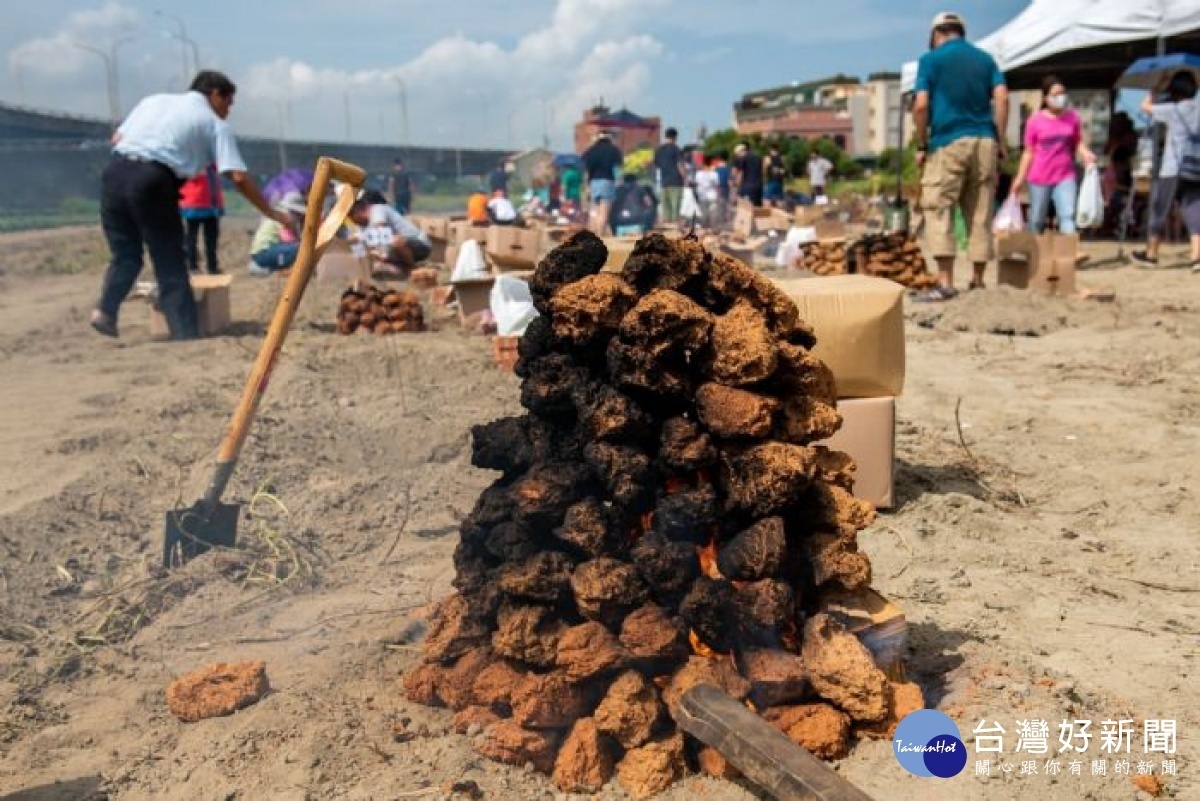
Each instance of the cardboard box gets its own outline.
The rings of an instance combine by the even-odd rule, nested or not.
[[[830,206],[807,205],[809,206],[797,206],[794,213],[794,224],[799,227],[812,227],[817,221],[825,220]]]
[[[232,276],[227,274],[213,275],[190,275],[190,281],[196,301],[200,335],[205,336],[221,333],[231,325],[231,315],[230,289],[232,282]],[[156,300],[150,304],[150,336],[155,339],[166,339],[171,335],[165,317],[158,308]]]
[[[608,257],[601,271],[608,272],[621,272],[633,249],[639,239],[635,237],[604,237],[603,241],[608,251]]]
[[[748,238],[754,235],[755,229],[755,211],[753,206],[749,203],[741,202],[736,207],[732,228],[733,232],[743,238]]]
[[[540,251],[541,230],[511,226],[503,226],[493,225],[488,228],[485,249],[488,256],[493,265],[494,272],[535,269]]]
[[[756,215],[755,222],[755,229],[760,232],[771,231],[788,231],[792,226],[794,219],[781,209],[768,208],[759,211],[765,211],[766,213]]]
[[[445,243],[449,240],[450,232],[449,233],[450,220],[445,217],[421,216],[414,216],[409,219],[428,236],[431,240],[438,241]]]
[[[472,238],[481,245],[486,245],[488,225],[476,225],[466,220],[455,220],[448,223],[448,246],[458,246]]]
[[[444,263],[448,270],[453,271],[457,262],[459,250],[459,245],[448,245],[445,252]]]
[[[853,490],[854,496],[871,503],[877,508],[890,508],[894,503],[895,421],[895,397],[880,397],[879,398],[839,399],[837,407],[843,419],[842,427],[832,437],[820,443],[833,450],[845,452],[853,458],[857,465]]]
[[[490,308],[490,297],[492,288],[495,282],[494,276],[487,278],[456,282],[452,283],[455,299],[458,304],[458,312],[460,323],[464,326],[470,325],[472,316]]]
[[[1079,247],[1078,235],[1068,235],[1049,233],[1037,235],[1027,231],[1001,233],[997,236],[996,247],[998,266],[998,283],[1021,289],[1030,289],[1062,296],[1074,294],[1076,288],[1075,277]]]
[[[903,318],[904,286],[885,279],[861,275],[841,275],[798,279],[777,279],[776,283],[799,306],[800,316],[814,328],[818,342],[813,353],[832,369],[840,398],[872,398],[902,395],[905,372],[905,340]]]

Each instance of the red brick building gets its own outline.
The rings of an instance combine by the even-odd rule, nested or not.
[[[625,154],[644,147],[656,147],[661,141],[661,121],[659,117],[642,117],[624,108],[614,111],[602,105],[598,105],[584,112],[583,119],[576,123],[574,133],[575,151],[580,154],[591,145],[597,133],[601,131],[610,131],[615,145]]]

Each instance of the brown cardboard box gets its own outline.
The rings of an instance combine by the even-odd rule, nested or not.
[[[488,225],[476,225],[466,220],[456,220],[450,222],[448,228],[448,244],[454,246],[460,245],[472,238],[482,245],[486,244]]]
[[[801,318],[813,326],[818,341],[813,353],[834,372],[839,398],[870,398],[902,395],[905,372],[905,341],[903,321],[903,285],[881,278],[854,274],[798,279],[776,279],[775,283],[792,298],[799,308]]]
[[[1065,296],[1075,293],[1076,258],[1079,248],[1079,236],[1048,233],[1036,235],[1028,231],[1002,233],[997,236],[998,283],[1021,289],[1030,289]]]
[[[798,227],[811,227],[818,221],[826,219],[826,215],[829,210],[828,206],[809,205],[807,206],[797,206],[794,213],[794,224]]]
[[[449,271],[453,271],[457,262],[459,250],[459,245],[448,245],[446,248],[444,264]]]
[[[485,249],[496,273],[517,270],[535,270],[539,254],[541,231],[537,229],[492,225],[488,229]]]
[[[833,436],[819,444],[849,454],[857,464],[853,494],[860,499],[870,502],[877,508],[890,508],[894,502],[895,418],[895,398],[891,397],[839,399],[837,408],[843,419],[842,427]]]
[[[755,229],[755,213],[754,208],[751,204],[744,202],[739,202],[736,208],[733,223],[733,232],[741,237],[746,238],[753,236]]]
[[[200,333],[203,336],[219,333],[229,327],[231,321],[230,300],[231,275],[222,274],[218,275],[194,275],[189,278],[196,301]],[[150,334],[153,339],[166,339],[170,333],[165,317],[158,309],[156,303],[150,303]]]
[[[607,272],[621,272],[628,258],[639,239],[635,237],[604,237],[603,241],[608,251],[608,257],[602,271]]]
[[[491,291],[496,279],[492,277],[488,278],[456,282],[452,284],[455,297],[458,303],[458,311],[460,323],[464,326],[470,325],[472,317],[480,312],[490,308],[490,299]]]
[[[763,209],[766,213],[757,215],[755,221],[755,228],[757,232],[773,231],[780,232],[789,230],[792,226],[793,222],[793,218],[784,211],[780,209],[769,208]]]
[[[410,218],[411,221],[427,234],[430,239],[435,241],[447,242],[450,235],[449,231],[450,221],[447,217],[420,216]]]
[[[833,219],[820,219],[813,222],[811,226],[814,230],[819,241],[841,240],[844,241],[848,234],[847,228],[845,224],[839,220]]]

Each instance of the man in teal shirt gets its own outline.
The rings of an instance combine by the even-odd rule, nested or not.
[[[969,234],[968,256],[975,266],[970,288],[982,288],[984,268],[993,257],[991,222],[997,163],[1005,158],[1004,134],[1008,120],[1008,92],[994,58],[965,40],[966,24],[958,14],[947,12],[936,15],[931,29],[930,50],[919,61],[913,112],[917,164],[922,167],[921,198],[927,248],[938,266],[938,286],[917,295],[917,300],[940,301],[954,297],[953,270],[956,251],[954,232],[954,209],[960,206]]]

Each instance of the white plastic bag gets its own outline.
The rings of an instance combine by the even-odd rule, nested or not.
[[[1096,165],[1090,165],[1086,170],[1080,189],[1077,203],[1076,218],[1076,226],[1080,229],[1088,229],[1098,227],[1103,223],[1105,206],[1100,173]]]
[[[451,283],[488,278],[490,274],[482,249],[478,242],[473,239],[468,239],[460,246],[455,264],[452,272]]]
[[[1001,205],[994,218],[993,229],[994,233],[1022,231],[1025,225],[1020,202],[1015,194],[1010,194]]]
[[[694,191],[691,187],[685,187],[682,197],[680,209],[680,218],[684,221],[689,223],[694,219],[701,219],[703,214]]]
[[[788,231],[783,242],[778,249],[775,259],[776,267],[785,268],[793,264],[800,254],[801,245],[817,240],[815,228],[793,226]]]
[[[528,283],[524,280],[510,275],[500,274],[496,278],[490,294],[490,309],[495,320],[498,334],[502,336],[521,336],[530,322],[539,316],[534,307]]]

